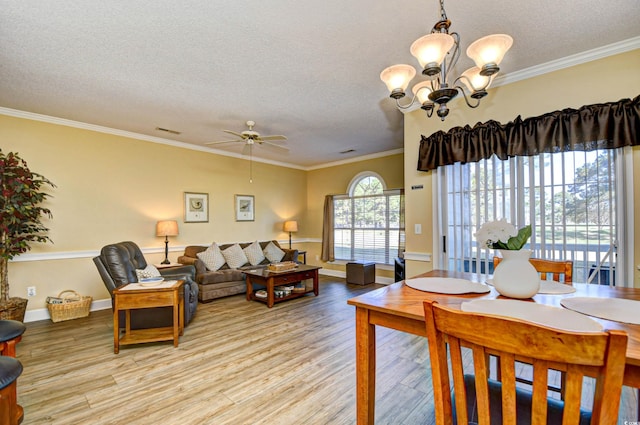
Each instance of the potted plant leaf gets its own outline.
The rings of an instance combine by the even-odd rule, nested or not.
[[[51,211],[41,205],[49,195],[41,190],[45,186],[55,187],[56,186],[42,175],[30,171],[25,161],[16,153],[10,152],[5,155],[0,148],[0,308],[0,319],[9,319],[23,321],[28,299],[17,297],[9,297],[8,266],[9,260],[31,249],[30,244],[34,242],[44,243],[52,240],[45,234],[49,229],[45,227],[41,221],[42,217],[51,217]]]

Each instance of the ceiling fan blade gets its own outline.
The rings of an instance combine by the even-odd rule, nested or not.
[[[261,136],[260,139],[263,140],[269,140],[273,141],[278,140],[287,140],[287,137],[283,135],[273,135],[269,136]]]
[[[225,143],[236,142],[244,142],[244,140],[238,139],[234,139],[232,140],[219,141],[209,142],[205,142],[205,145],[212,145]]]
[[[264,144],[263,143],[267,145],[279,148],[284,150],[289,151],[289,148],[277,144],[262,140],[258,143]]]
[[[227,133],[232,134],[242,139],[244,139],[245,138],[243,134],[229,130],[222,130]]]

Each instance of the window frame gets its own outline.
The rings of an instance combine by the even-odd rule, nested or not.
[[[347,194],[341,195],[334,195],[334,205],[333,209],[334,219],[334,250],[336,262],[366,261],[388,266],[393,266],[397,254],[392,254],[392,250],[396,249],[400,238],[399,234],[404,231],[400,216],[402,211],[403,193],[402,189],[388,189],[385,181],[378,173],[371,171],[365,171],[359,173],[352,178],[348,186]],[[384,209],[384,227],[367,227],[361,228],[353,224],[359,221],[355,219],[356,212],[355,203],[364,198],[373,198],[384,197],[385,208]],[[355,254],[358,247],[356,235],[358,231],[362,232],[373,231],[384,231],[384,262],[380,262],[376,255],[370,256],[356,256]],[[382,191],[378,193],[367,195],[354,195],[358,186],[363,180],[372,177],[376,179],[381,183]],[[338,227],[339,220],[336,217],[336,207],[339,201],[349,200],[351,203],[350,209],[351,213],[350,222],[350,227]],[[351,258],[345,258],[338,256],[345,251],[345,247],[337,245],[339,241],[345,239],[336,237],[336,230],[346,230],[350,231],[350,241],[349,250]],[[390,222],[391,210],[390,205],[391,197],[399,196],[398,222],[398,226],[392,226]],[[365,247],[361,250],[376,249],[376,246],[371,247]],[[392,241],[392,238],[396,232],[398,241]]]
[[[634,232],[633,187],[633,157],[632,147],[619,148],[615,156],[616,176],[615,175],[617,198],[619,204],[615,212],[615,219],[617,223],[617,228],[615,238],[617,242],[616,259],[616,286],[633,286],[634,268],[634,257],[633,236]],[[433,228],[434,234],[439,236],[434,238],[434,252],[439,253],[433,257],[434,268],[447,268],[449,263],[448,253],[444,252],[446,248],[443,236],[447,235],[447,223],[450,206],[446,204],[447,179],[445,167],[439,167],[435,175],[433,197],[432,201],[437,213]],[[514,158],[516,166],[511,171],[512,176],[523,175],[522,157]],[[530,211],[518,211],[518,215],[514,220],[518,223],[524,223],[524,214],[531,214]],[[514,202],[521,202],[520,198]],[[475,163],[469,163],[470,167]]]

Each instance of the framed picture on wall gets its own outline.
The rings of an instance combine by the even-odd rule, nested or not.
[[[202,193],[184,192],[184,223],[195,222],[208,222],[208,193]]]
[[[235,205],[236,221],[255,221],[255,203],[253,195],[235,195]]]

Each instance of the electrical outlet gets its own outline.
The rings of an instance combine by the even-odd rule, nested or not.
[[[36,287],[32,286],[31,287],[27,287],[27,296],[32,297],[32,296],[36,296]]]

